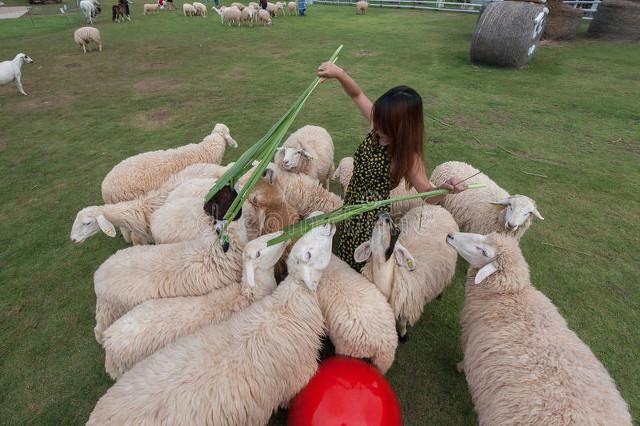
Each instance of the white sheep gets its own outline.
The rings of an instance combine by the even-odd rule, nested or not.
[[[279,168],[274,165],[270,165],[269,169],[273,170],[275,182],[282,190],[288,203],[297,210],[300,216],[305,217],[314,211],[330,212],[342,206],[343,202],[342,198],[320,185],[319,181],[306,175],[288,172]]]
[[[160,8],[159,4],[144,4],[143,7],[143,15],[147,15],[149,13],[154,12],[158,12]]]
[[[356,2],[356,14],[361,13],[361,14],[365,14],[367,9],[368,9],[368,2],[364,0],[360,0]]]
[[[201,16],[206,17],[207,15],[207,7],[205,4],[198,2],[193,2],[192,5],[195,10],[196,10],[196,14]]]
[[[0,62],[0,85],[7,84],[14,81],[18,90],[23,96],[28,94],[24,91],[21,80],[21,68],[23,63],[32,63],[33,61],[29,56],[23,53],[18,53],[13,60]]]
[[[391,366],[394,360],[398,341],[395,325],[395,315],[386,299],[373,283],[336,256],[332,256],[331,263],[323,273],[318,290],[318,297],[325,321],[328,334],[338,354],[359,358],[368,358],[384,374]]]
[[[277,285],[274,275],[274,267],[282,256],[286,246],[285,242],[267,247],[266,242],[282,234],[278,231],[258,238],[247,243],[243,252],[243,269],[242,282],[209,292],[202,296],[179,297],[149,300],[139,305],[113,323],[103,334],[103,345],[105,349],[105,369],[112,378],[117,379],[135,364],[181,337],[186,336],[207,325],[219,323],[273,292]]]
[[[152,424],[160,419],[167,424],[255,425],[266,424],[274,411],[297,394],[317,370],[317,356],[324,331],[323,319],[316,295],[316,289],[322,273],[330,262],[331,240],[336,228],[324,226],[309,231],[294,246],[288,260],[289,275],[274,292],[221,324],[207,326],[171,344],[135,366],[121,377],[97,403],[87,424]]]
[[[337,167],[336,167],[332,176],[332,180],[337,180],[341,187],[343,195],[346,194],[349,184],[353,174],[354,165],[354,161],[353,157],[343,157],[339,162]]]
[[[487,234],[493,232],[507,233],[520,238],[530,226],[534,216],[541,220],[544,219],[538,210],[535,201],[526,196],[520,195],[511,196],[484,173],[480,173],[466,181],[467,184],[477,183],[484,184],[486,187],[465,191],[458,194],[448,194],[441,204],[453,215],[461,230],[474,233]],[[436,185],[440,185],[449,178],[464,179],[479,173],[478,169],[466,163],[452,161],[441,164],[434,169],[431,176],[431,181]]]
[[[229,225],[230,248],[225,252],[217,238],[205,237],[196,240],[170,244],[136,246],[120,250],[105,261],[94,274],[94,287],[96,295],[96,322],[95,333],[97,341],[101,343],[104,330],[116,320],[138,304],[150,299],[181,296],[199,296],[241,280],[242,251],[246,242],[246,234],[243,228],[244,223],[241,219]]]
[[[242,11],[247,7],[242,4],[242,3],[235,2],[230,5],[236,7]]]
[[[276,14],[280,11],[284,17],[285,13],[285,3],[279,1],[275,3],[275,12]]]
[[[259,9],[258,13],[258,17],[264,26],[267,25],[272,25],[272,21],[270,13],[267,10],[263,9]]]
[[[276,6],[274,3],[268,2],[267,4],[266,11],[269,12],[270,16],[273,17],[275,16],[276,12]]]
[[[255,20],[257,13],[254,9],[253,7],[245,7],[242,11],[242,19],[245,23],[249,23],[252,27]]]
[[[199,163],[206,163],[219,164],[224,154],[226,146],[237,147],[236,141],[231,137],[228,127],[220,123],[215,126],[210,135],[206,136],[200,143],[184,145],[178,148],[147,152],[132,156],[120,162],[107,174],[102,183],[102,195],[105,203],[113,203],[130,200],[138,197],[148,191],[158,188],[172,175],[192,164]]]
[[[298,15],[297,3],[292,1],[293,2],[288,2],[287,6],[289,14],[292,15]]]
[[[286,171],[305,174],[320,181],[328,189],[330,184],[330,179],[333,173],[334,145],[330,135],[323,127],[307,125],[292,133],[282,146],[278,148],[273,162],[279,167]]]
[[[82,49],[86,55],[87,50],[87,46],[91,52],[91,42],[95,43],[98,48],[98,51],[102,52],[102,47],[100,31],[96,28],[87,26],[79,28],[75,31],[73,36],[75,41]]]
[[[446,240],[470,263],[465,286],[464,305],[461,316],[463,359],[458,368],[464,371],[480,425],[522,424],[540,425],[632,425],[631,417],[627,406],[606,369],[593,353],[567,325],[564,319],[549,299],[531,284],[528,265],[523,257],[515,237],[497,233],[486,235],[462,233],[452,233]]]
[[[260,8],[257,2],[249,2],[247,6],[247,7],[251,7],[256,9],[256,11]]]
[[[458,227],[450,214],[441,207],[426,204],[409,211],[402,219],[399,226],[394,224],[389,214],[385,212],[379,214],[378,219],[373,228],[371,240],[360,245],[354,252],[354,259],[358,262],[367,262],[362,271],[363,275],[372,281],[389,301],[397,319],[399,336],[402,340],[406,339],[407,325],[414,325],[420,317],[426,304],[440,295],[454,277],[457,254],[446,242],[447,234],[458,231]]]
[[[92,25],[94,24],[94,19],[100,11],[100,3],[96,0],[81,0],[78,4],[80,10],[86,18],[88,23]]]
[[[198,13],[197,12],[193,5],[188,3],[184,3],[183,6],[183,10],[184,16],[194,16]]]
[[[220,8],[212,7],[220,16],[222,25],[226,22],[230,27],[234,23],[239,26],[241,21],[242,15],[240,9],[234,6],[229,7],[221,6]]]

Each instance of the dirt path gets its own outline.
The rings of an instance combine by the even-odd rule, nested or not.
[[[28,12],[29,8],[27,7],[14,7],[2,6],[0,9],[0,19],[7,19],[18,18],[22,16]]]

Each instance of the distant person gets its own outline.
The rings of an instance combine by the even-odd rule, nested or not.
[[[298,10],[299,17],[300,16],[305,16],[306,6],[306,1],[304,0],[297,0]]]
[[[260,0],[260,5],[262,9],[266,10],[267,8],[268,1],[266,0]]]

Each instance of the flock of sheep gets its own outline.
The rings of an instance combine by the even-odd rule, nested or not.
[[[168,424],[266,424],[274,411],[288,403],[316,372],[322,335],[329,336],[338,354],[368,359],[384,374],[393,364],[399,338],[407,338],[407,327],[417,323],[426,304],[438,297],[453,280],[458,253],[470,263],[461,318],[464,359],[458,366],[466,376],[480,424],[632,424],[628,408],[603,365],[568,326],[553,304],[531,284],[527,264],[517,243],[536,217],[542,219],[533,199],[508,193],[490,178],[464,162],[448,162],[435,167],[430,180],[437,185],[449,179],[475,175],[469,183],[484,183],[485,187],[447,196],[440,207],[415,200],[392,204],[389,214],[380,214],[369,241],[356,248],[355,259],[367,263],[360,274],[331,253],[332,226],[315,227],[291,246],[286,242],[267,247],[267,241],[281,234],[280,229],[305,217],[342,207],[343,198],[327,189],[332,177],[346,190],[354,167],[352,158],[342,159],[334,171],[334,147],[330,133],[318,126],[303,126],[286,140],[244,204],[242,217],[229,225],[230,248],[224,252],[216,237],[214,220],[203,211],[203,197],[229,166],[220,166],[226,147],[238,146],[225,125],[219,123],[200,143],[135,155],[114,166],[102,182],[103,205],[84,208],[76,215],[70,238],[78,244],[101,231],[114,238],[118,229],[134,246],[116,252],[93,274],[96,299],[96,339],[105,348],[105,369],[117,381],[97,403],[88,423],[148,424],[159,419]],[[408,193],[403,182],[393,190],[393,195]]]

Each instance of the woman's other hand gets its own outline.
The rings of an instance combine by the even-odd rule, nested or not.
[[[440,185],[439,184],[438,189],[445,189],[449,190],[450,193],[459,193],[464,191],[469,188],[467,187],[466,183],[455,183],[458,181],[454,178],[451,178],[446,181]]]
[[[328,61],[321,64],[320,65],[317,70],[317,76],[324,80],[341,77],[344,73],[343,69],[331,62]]]

